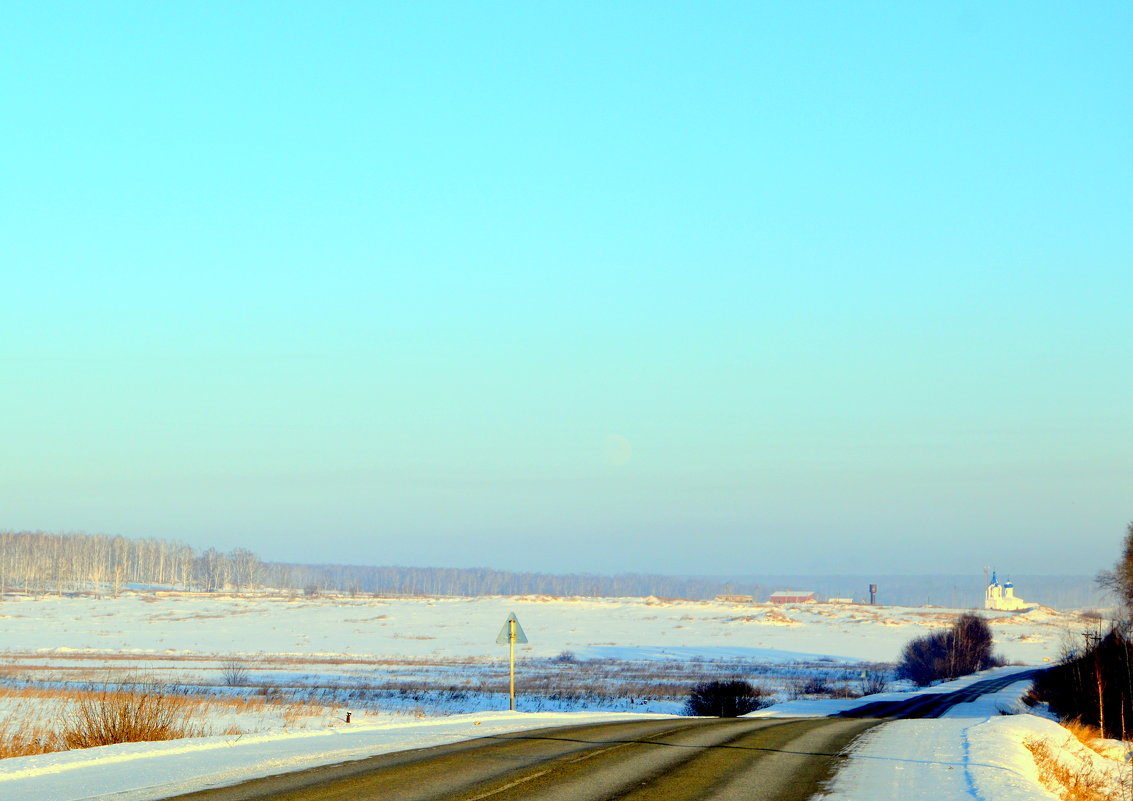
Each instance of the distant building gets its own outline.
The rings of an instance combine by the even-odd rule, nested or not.
[[[856,602],[851,598],[838,598],[830,597],[827,602],[831,604],[852,604]]]
[[[798,603],[810,603],[815,602],[815,593],[806,591],[778,591],[771,594],[770,598],[770,602],[779,604]]]
[[[746,595],[726,594],[716,595],[715,600],[719,602],[739,604],[740,603],[752,603],[754,596]]]
[[[1028,608],[1034,605],[1028,603],[1016,596],[1012,582],[1008,581],[1000,583],[993,571],[991,580],[986,589],[985,600],[985,608],[989,610],[1004,611],[1017,611]]]

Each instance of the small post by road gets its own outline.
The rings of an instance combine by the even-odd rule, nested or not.
[[[515,711],[515,660],[516,620],[509,620],[509,711]]]
[[[509,711],[515,711],[515,643],[526,644],[528,640],[514,613],[510,613],[497,639],[497,644],[507,644],[509,648]]]

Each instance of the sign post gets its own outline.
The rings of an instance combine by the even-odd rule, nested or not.
[[[526,644],[528,640],[513,611],[508,617],[496,640],[497,644],[509,644],[509,711],[515,711],[515,643]]]

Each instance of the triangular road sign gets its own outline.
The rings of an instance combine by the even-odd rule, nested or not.
[[[514,612],[509,614],[496,640],[497,644],[506,645],[511,641],[511,624],[513,620],[515,624],[515,638],[514,642],[518,644],[527,644],[528,640]]]

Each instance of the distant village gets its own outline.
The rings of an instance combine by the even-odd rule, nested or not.
[[[986,584],[984,608],[995,611],[1019,611],[1035,607],[1038,604],[1026,602],[1016,595],[1013,583],[1009,581],[1000,582],[994,570]],[[774,604],[789,604],[820,603],[814,591],[788,590],[781,590],[769,594],[768,602]],[[848,597],[828,597],[823,603],[838,605],[859,604],[876,604],[878,586],[876,584],[869,584],[869,599],[856,600]],[[732,594],[721,594],[714,597],[718,602],[737,604],[750,604],[755,603],[754,597],[750,595]]]

